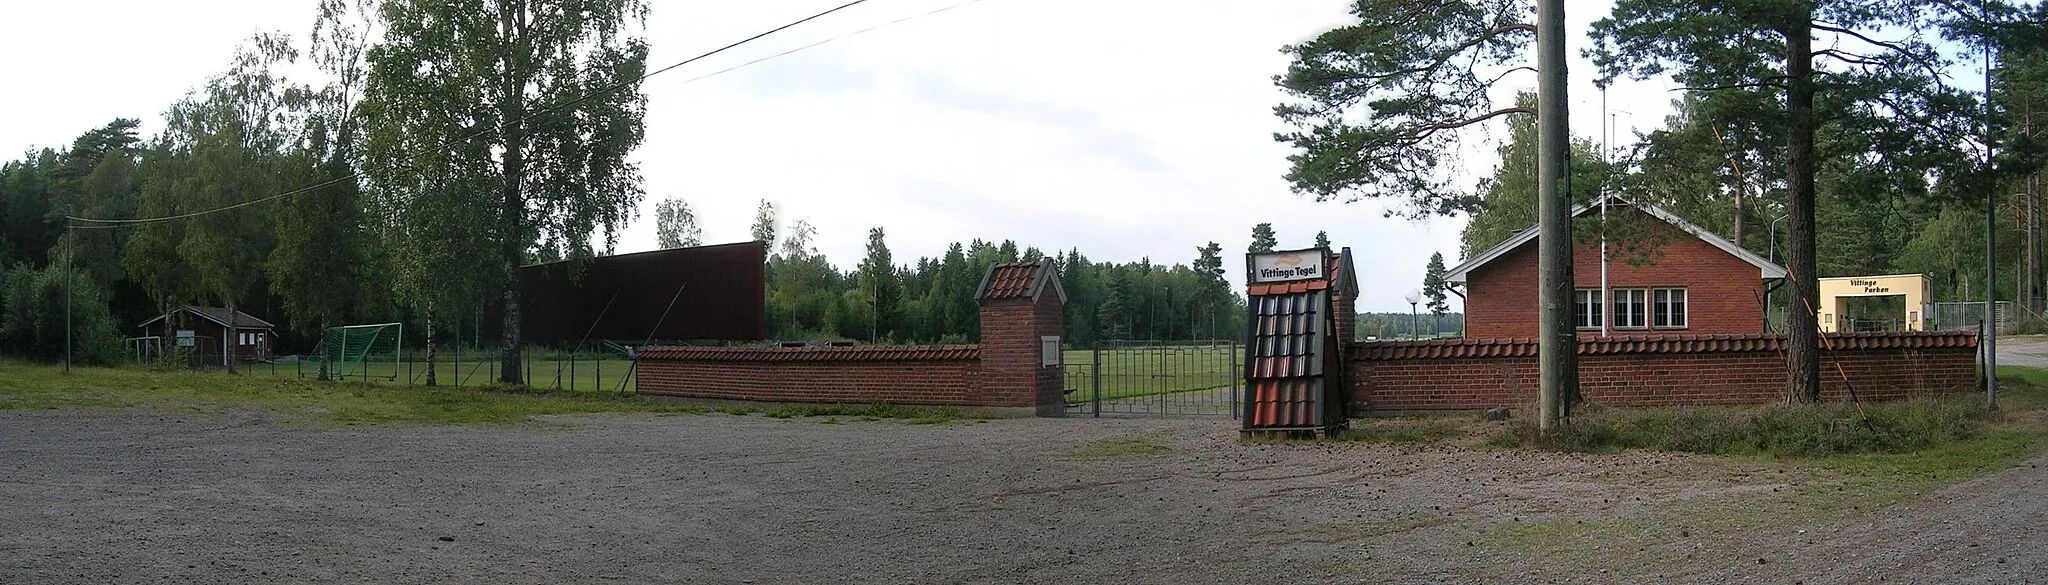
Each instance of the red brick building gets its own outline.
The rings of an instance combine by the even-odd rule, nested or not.
[[[1575,320],[1582,339],[1603,334],[1622,336],[1645,334],[1754,334],[1766,332],[1764,302],[1767,280],[1783,280],[1785,269],[1661,208],[1609,195],[1606,226],[1612,228],[1608,239],[1607,286],[1603,294],[1601,245],[1597,235],[1584,237],[1574,246]],[[1446,282],[1465,299],[1467,339],[1538,337],[1538,279],[1537,230],[1533,227],[1447,271]],[[1598,202],[1573,210],[1574,223],[1598,233],[1600,206]]]

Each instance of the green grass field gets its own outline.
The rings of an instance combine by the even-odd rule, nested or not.
[[[1128,347],[1102,350],[1068,350],[1063,353],[1066,387],[1078,389],[1073,398],[1084,401],[1092,397],[1094,360],[1101,357],[1102,399],[1111,400],[1225,388],[1231,385],[1244,356],[1243,348],[1225,345]],[[619,358],[563,360],[554,354],[537,352],[527,355],[528,385],[538,389],[559,389],[580,392],[635,392],[637,379],[620,384],[632,362]],[[451,352],[442,352],[433,366],[438,385],[456,385],[467,386],[493,384],[498,365],[489,353],[465,353],[458,365]],[[388,359],[366,361],[360,369],[349,369],[347,380],[377,384],[424,385],[427,365],[422,356],[414,356],[419,361],[394,363]],[[242,364],[243,372],[254,376],[311,379],[318,376],[319,363],[285,361],[274,364]]]
[[[1233,384],[1233,372],[1242,367],[1243,347],[1219,346],[1173,346],[1131,347],[1100,350],[1067,350],[1063,355],[1067,388],[1078,389],[1071,396],[1071,400],[1092,400],[1094,387],[1091,379],[1096,367],[1095,360],[1100,356],[1101,395],[1104,400],[1109,400],[1223,388]]]
[[[481,384],[430,387],[397,385],[389,382],[324,382],[290,376],[281,368],[274,377],[266,369],[245,368],[240,376],[217,369],[198,371],[137,366],[76,368],[67,375],[56,365],[0,358],[0,410],[141,409],[171,412],[215,413],[245,409],[269,412],[286,422],[315,425],[426,423],[446,424],[523,422],[536,415],[584,413],[623,413],[760,415],[775,418],[823,418],[825,423],[860,422],[893,419],[913,424],[943,424],[962,419],[960,413],[950,408],[925,408],[875,404],[856,405],[830,404],[760,408],[738,403],[715,409],[701,405],[677,404],[630,395]]]
[[[136,408],[182,411],[215,412],[224,407],[251,408],[283,414],[286,419],[316,424],[453,423],[513,423],[541,414],[612,412],[707,413],[706,407],[669,404],[628,396],[530,389],[504,386],[406,387],[389,383],[321,382],[284,375],[268,376],[268,369],[244,368],[245,375],[230,375],[221,370],[196,371],[162,370],[142,366],[77,368],[65,375],[58,366],[0,358],[0,410],[21,409]]]
[[[568,360],[536,353],[526,357],[527,383],[534,388],[573,390],[579,392],[597,392],[632,393],[636,386],[629,380],[622,389],[620,384],[631,366],[631,361],[616,358]],[[461,386],[484,385],[495,382],[498,363],[488,354],[465,354],[459,364],[451,361],[452,354],[442,353],[433,366],[438,385],[455,385],[459,374]],[[360,369],[350,368],[346,380],[401,384],[424,385],[428,367],[423,357],[418,362],[393,364],[389,359],[365,362]],[[276,364],[246,364],[241,367],[252,375],[294,378],[316,378],[319,370],[318,362],[293,363],[288,361]]]

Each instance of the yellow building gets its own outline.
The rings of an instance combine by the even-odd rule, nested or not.
[[[1930,282],[1925,274],[1899,275],[1838,277],[1819,279],[1820,315],[1820,329],[1824,332],[1837,332],[1838,323],[1842,321],[1847,299],[1853,297],[1904,296],[1903,329],[1907,331],[1924,331],[1931,294]]]

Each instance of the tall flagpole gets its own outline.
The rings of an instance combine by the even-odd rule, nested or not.
[[[1994,111],[1992,100],[1992,69],[1994,64],[1991,44],[1987,38],[1984,51],[1985,110],[1984,131],[1985,150],[1984,162],[1988,178],[1986,188],[1986,250],[1985,325],[1982,343],[1984,358],[1987,407],[1994,409],[1998,407],[1998,382],[1996,376],[1996,339],[1997,335],[1996,294],[1996,232],[1997,228],[1996,191],[1996,174],[1992,169],[1992,118]],[[1988,10],[1984,16],[1989,17]]]
[[[1607,111],[1607,87],[1603,84],[1601,88],[1602,120],[1603,127],[1602,132],[1601,154],[1603,166],[1603,179],[1600,196],[1601,210],[1600,245],[1601,299],[1599,309],[1601,316],[1601,338],[1607,338],[1611,335],[1612,311],[1613,302],[1609,277],[1609,254],[1606,236],[1608,205],[1606,179],[1608,160],[1612,137],[1611,119]]]

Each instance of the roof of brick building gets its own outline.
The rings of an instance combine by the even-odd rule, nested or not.
[[[1757,267],[1762,279],[1786,278],[1787,271],[1782,267],[1656,205],[1632,201],[1623,197],[1610,194],[1590,203],[1576,207],[1570,214],[1574,218],[1598,212],[1603,204],[1637,209],[1654,218],[1679,229],[1733,256]],[[1471,257],[1446,271],[1444,281],[1454,283],[1464,283],[1471,272],[1538,238],[1540,230],[1533,226],[1519,232],[1497,246]]]

